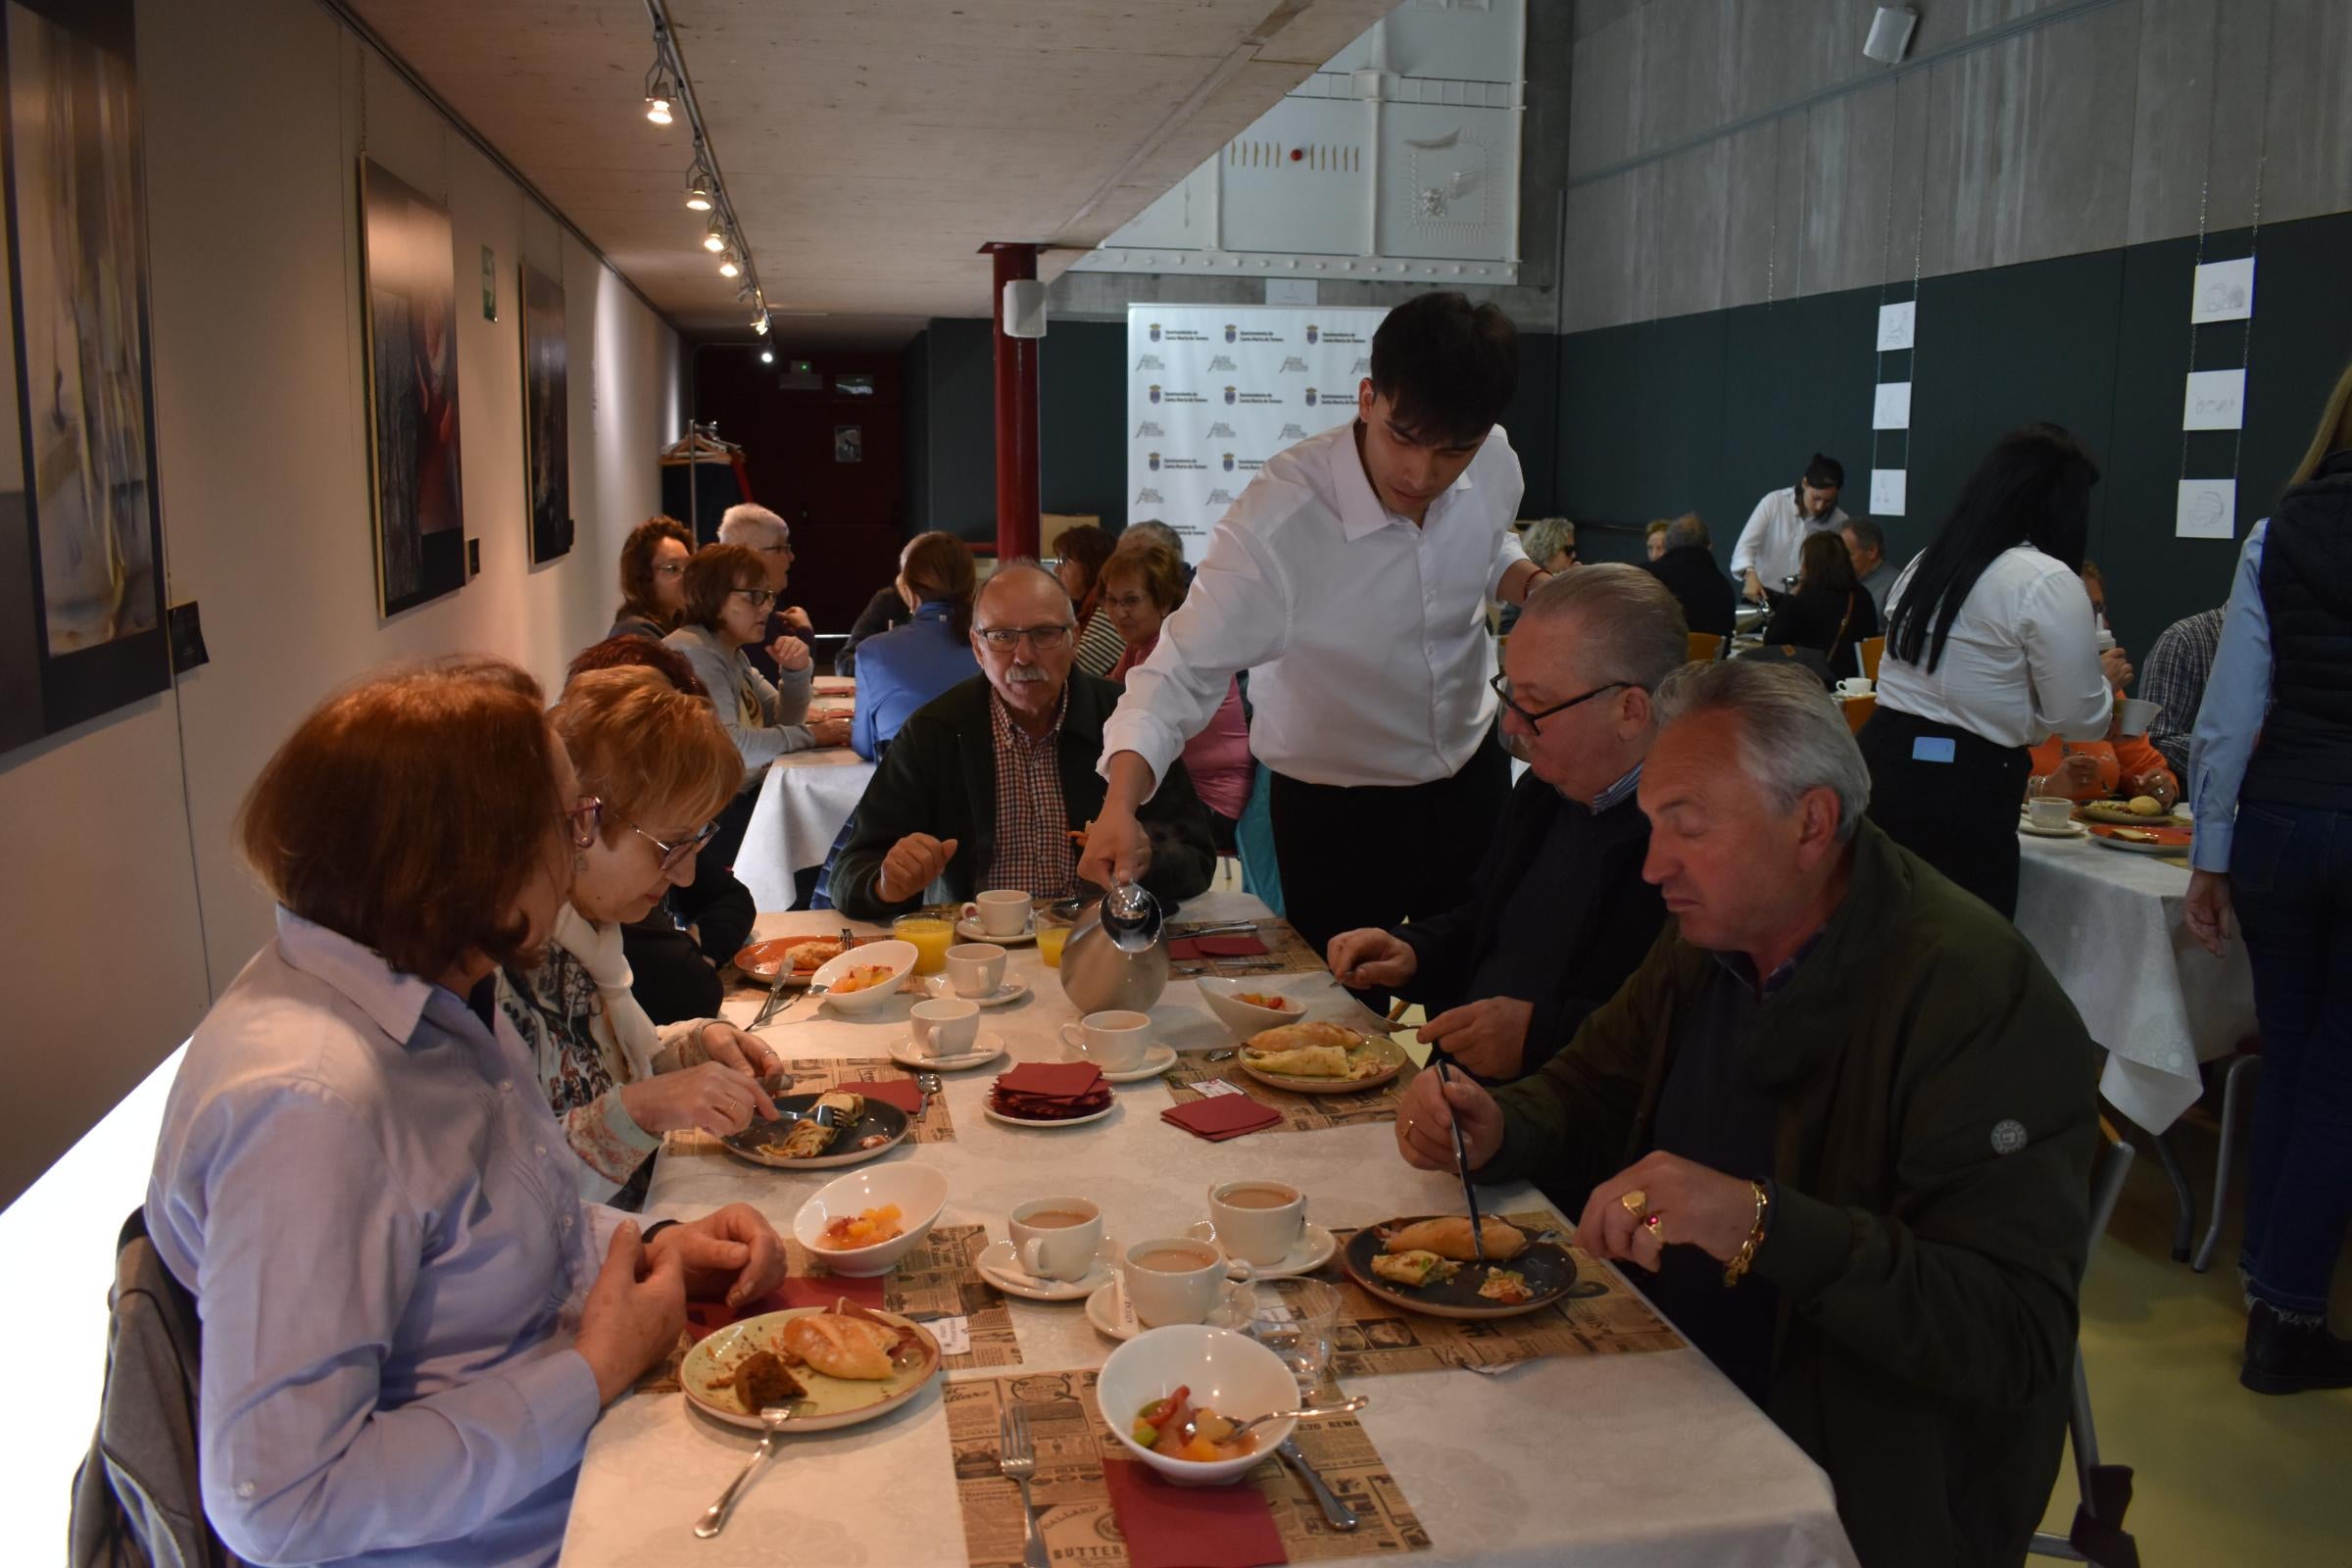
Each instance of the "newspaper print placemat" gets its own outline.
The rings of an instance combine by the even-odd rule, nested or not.
[[[789,1094],[819,1094],[836,1089],[856,1090],[859,1084],[910,1079],[913,1075],[889,1057],[866,1058],[785,1058],[781,1069],[793,1075]],[[928,1095],[923,1109],[913,1121],[908,1140],[919,1144],[956,1142],[955,1128],[943,1094]],[[667,1133],[666,1154],[699,1153],[728,1159],[715,1137],[691,1129]]]
[[[959,1380],[943,1386],[947,1422],[968,1562],[975,1568],[1022,1568],[1024,1529],[1020,1492],[999,1470],[1001,1413],[1012,1402],[1025,1407],[1039,1463],[1032,1484],[1046,1545],[1054,1561],[1118,1568],[1129,1561],[1102,1473],[1103,1456],[1127,1457],[1097,1408],[1093,1370]],[[1271,1454],[1246,1478],[1268,1501],[1283,1545],[1291,1562],[1428,1550],[1430,1539],[1360,1424],[1343,1415],[1300,1425],[1296,1438],[1305,1456],[1360,1521],[1352,1533],[1332,1532],[1304,1488]]]
[[[1408,1065],[1396,1079],[1367,1092],[1308,1096],[1270,1087],[1230,1063],[1210,1063],[1200,1054],[1184,1054],[1164,1077],[1178,1105],[1214,1095],[1240,1093],[1279,1112],[1284,1120],[1267,1131],[1307,1130],[1395,1121],[1403,1092],[1417,1070]]]
[[[1541,1357],[1644,1352],[1684,1348],[1686,1343],[1611,1271],[1569,1245],[1580,1272],[1566,1299],[1534,1312],[1501,1319],[1460,1320],[1428,1316],[1392,1305],[1364,1292],[1335,1259],[1323,1272],[1342,1296],[1341,1318],[1335,1330],[1334,1370],[1339,1378],[1448,1368],[1498,1368]],[[1504,1214],[1509,1223],[1531,1233],[1566,1229],[1556,1215],[1541,1210]],[[1356,1231],[1336,1229],[1334,1235],[1343,1250]]]
[[[937,1333],[943,1319],[961,1325],[961,1334],[942,1337],[943,1348],[961,1338],[969,1348],[944,1354],[943,1367],[954,1370],[1022,1365],[1008,1301],[980,1276],[975,1261],[990,1243],[983,1225],[976,1225],[935,1226],[884,1278],[884,1309],[931,1325]],[[788,1273],[796,1276],[820,1277],[829,1274],[820,1257],[787,1235]]]
[[[1172,960],[1171,974],[1179,978],[1196,978],[1202,975],[1232,977],[1258,974],[1317,972],[1326,968],[1324,960],[1298,932],[1280,917],[1269,916],[1254,923],[1254,933],[1269,951],[1263,955],[1216,956]],[[1240,931],[1223,932],[1238,921],[1170,921],[1164,929],[1171,942],[1204,929],[1218,929],[1222,934],[1241,935]]]

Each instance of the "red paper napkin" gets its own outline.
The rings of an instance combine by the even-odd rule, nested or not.
[[[1102,1465],[1107,1491],[1132,1568],[1257,1568],[1289,1562],[1266,1498],[1252,1485],[1241,1484],[1225,1487],[1178,1488],[1141,1461],[1107,1458]]]
[[[722,1301],[688,1301],[686,1311],[689,1331],[697,1340],[737,1320],[798,1307],[830,1307],[842,1297],[870,1309],[885,1309],[885,1287],[882,1278],[855,1279],[830,1276],[816,1277],[789,1276],[774,1292],[738,1309],[729,1307]]]
[[[996,1079],[996,1087],[1019,1096],[1047,1099],[1079,1099],[1092,1092],[1102,1081],[1101,1069],[1092,1062],[1023,1062]]]
[[[1195,1101],[1161,1111],[1163,1120],[1210,1141],[1222,1141],[1251,1133],[1281,1123],[1282,1114],[1245,1095],[1223,1095]]]
[[[1262,956],[1270,951],[1262,940],[1254,936],[1238,935],[1173,939],[1169,944],[1169,956],[1174,959],[1189,959]]]
[[[896,1078],[875,1082],[843,1086],[849,1091],[892,1105],[911,1116],[918,1115],[922,1107],[922,1091],[912,1078]]]

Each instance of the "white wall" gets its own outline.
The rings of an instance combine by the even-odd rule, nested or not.
[[[552,684],[571,653],[603,632],[614,605],[613,560],[626,529],[658,509],[657,449],[680,430],[676,336],[609,270],[555,222],[313,0],[140,0],[138,48],[146,118],[153,369],[170,600],[199,602],[211,662],[181,677],[174,691],[0,759],[0,850],[13,914],[4,959],[9,1027],[0,1050],[0,1201],[14,1195],[173,1048],[267,935],[270,914],[229,844],[234,811],[260,763],[306,710],[332,688],[385,659],[477,649],[513,658]],[[369,514],[356,213],[364,104],[368,154],[454,212],[466,530],[481,544],[482,574],[459,592],[386,621],[377,616]],[[570,352],[573,553],[536,570],[527,562],[515,266],[522,256],[564,276]],[[479,313],[479,252],[497,252],[499,320]]]

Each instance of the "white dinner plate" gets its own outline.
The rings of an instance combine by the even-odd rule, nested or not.
[[[1294,1277],[1310,1274],[1330,1261],[1337,1251],[1337,1240],[1329,1230],[1310,1221],[1304,1225],[1302,1236],[1282,1258],[1271,1264],[1252,1264],[1253,1277],[1260,1280]],[[1186,1228],[1184,1234],[1192,1239],[1218,1247],[1213,1222],[1202,1219]]]
[[[920,1070],[956,1071],[984,1065],[1001,1057],[1006,1050],[1002,1036],[983,1030],[977,1035],[974,1050],[958,1054],[934,1057],[923,1054],[909,1035],[895,1038],[888,1048],[891,1058],[900,1064]]]
[[[1061,1281],[1033,1276],[1020,1268],[1010,1241],[995,1242],[974,1260],[976,1269],[990,1285],[1005,1293],[1043,1301],[1065,1301],[1085,1298],[1108,1283],[1120,1250],[1120,1244],[1106,1236],[1098,1248],[1094,1266],[1078,1281]]]

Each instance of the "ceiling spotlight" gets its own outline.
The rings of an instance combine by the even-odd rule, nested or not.
[[[718,254],[727,248],[725,227],[722,220],[713,217],[709,226],[703,244],[705,249],[713,254]]]
[[[731,249],[722,254],[718,270],[721,275],[730,278],[738,275],[741,270],[736,257]]]
[[[710,177],[699,160],[689,173],[685,202],[688,209],[700,212],[710,211],[712,206]]]
[[[671,74],[657,37],[657,59],[645,81],[644,93],[647,119],[657,125],[667,125],[673,122],[673,107],[682,94],[676,79]]]
[[[770,324],[767,313],[763,309],[752,320],[752,328],[759,335],[764,336],[770,331]]]
[[[772,364],[774,360],[772,349],[762,348],[759,357],[762,364]]]

